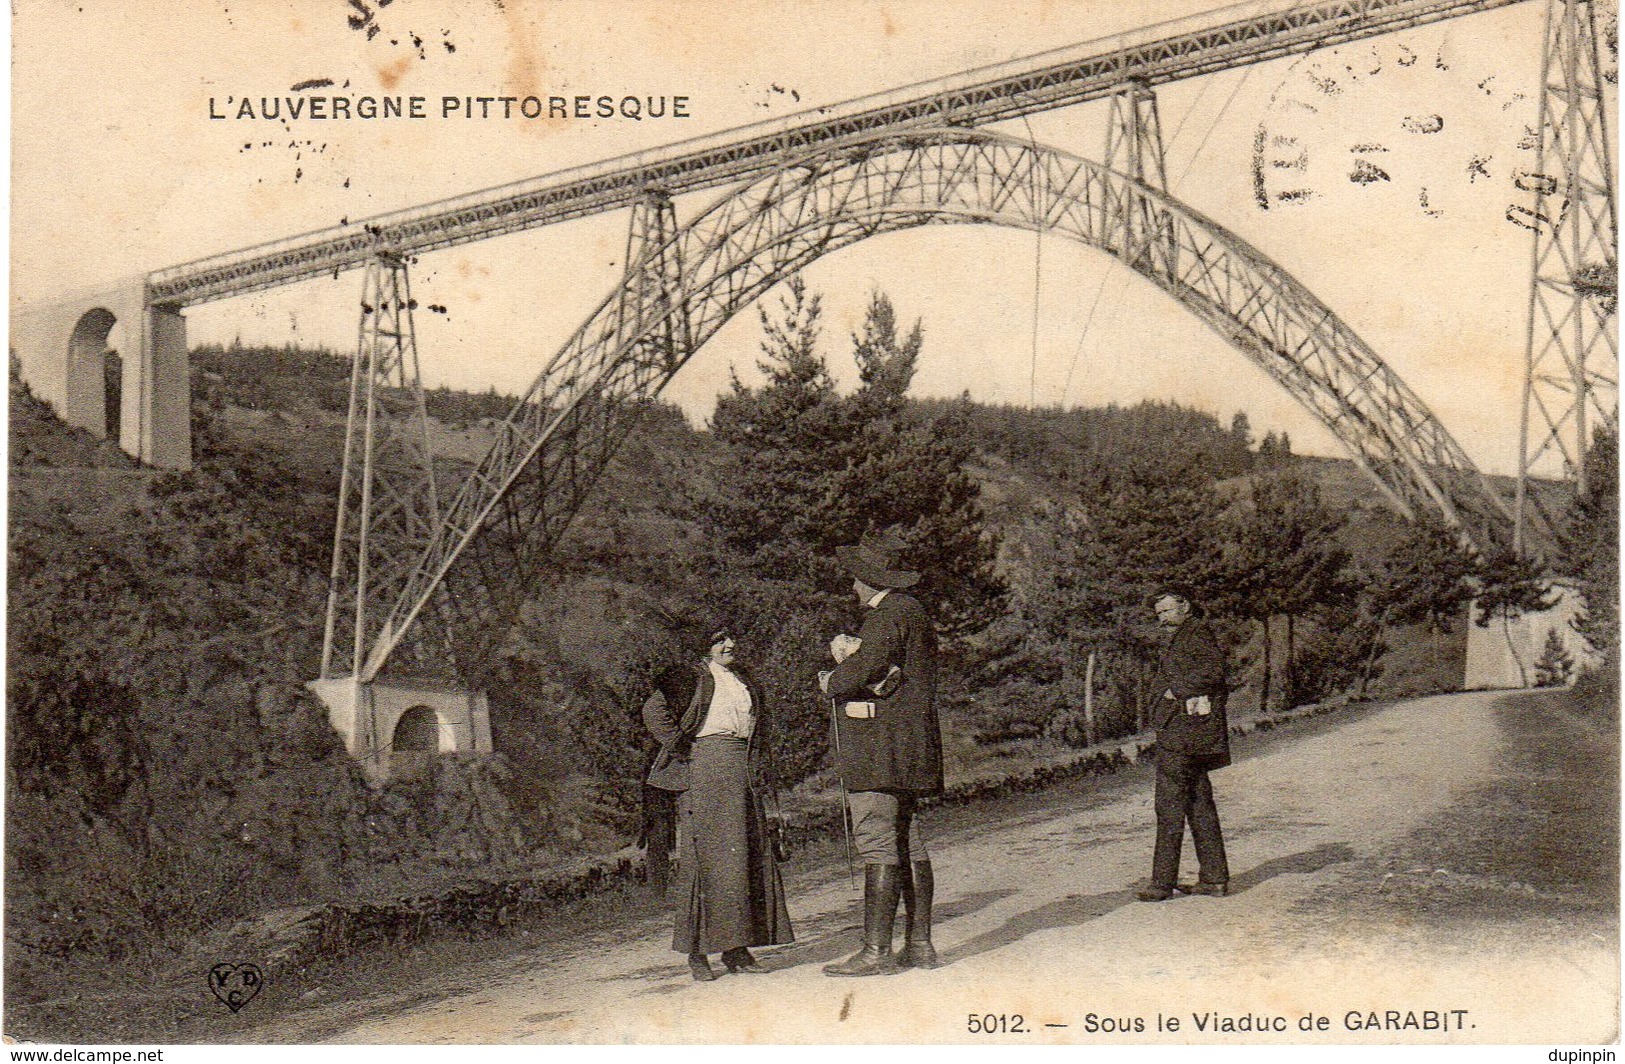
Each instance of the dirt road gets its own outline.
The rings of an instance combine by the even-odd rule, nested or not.
[[[1138,904],[1132,892],[1148,871],[1153,820],[1149,776],[981,819],[973,810],[942,817],[934,848],[942,969],[857,980],[825,978],[818,966],[855,948],[861,914],[842,868],[798,869],[789,882],[798,943],[761,954],[771,973],[695,984],[669,943],[669,924],[652,920],[489,962],[443,986],[304,1014],[300,1031],[281,1027],[268,1041],[322,1039],[358,1043],[778,1041],[1096,1042],[1594,1043],[1618,1037],[1618,754],[1615,736],[1566,710],[1561,696],[1465,694],[1407,702],[1246,748],[1236,764],[1213,777],[1235,877],[1233,896]],[[1187,845],[1185,879],[1196,871]]]

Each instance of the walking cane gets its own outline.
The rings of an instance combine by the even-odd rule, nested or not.
[[[839,775],[841,800],[841,814],[849,876],[849,889],[856,891],[854,850],[851,833],[850,814],[848,795],[843,775]],[[840,746],[837,703],[835,699],[829,697],[828,701],[831,712],[831,723],[838,774],[840,767]]]

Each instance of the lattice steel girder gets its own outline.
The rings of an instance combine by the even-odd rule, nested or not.
[[[379,639],[388,608],[407,587],[411,560],[419,556],[441,527],[413,323],[413,302],[405,257],[390,252],[376,253],[363,278],[358,346],[354,361],[322,661],[322,679],[355,674],[364,662],[366,650]]]
[[[630,206],[654,186],[674,196],[753,178],[806,151],[913,127],[976,126],[1105,97],[1136,77],[1153,86],[1523,2],[1518,0],[1260,0],[1019,60],[665,147],[182,264],[149,274],[148,286],[153,304],[182,306],[261,290],[364,265],[377,243],[419,253]]]
[[[1156,94],[1146,81],[1135,78],[1112,97],[1103,161],[1105,168],[1120,173],[1157,191],[1167,191],[1166,169],[1163,140]],[[1166,218],[1154,215],[1147,200],[1127,192],[1113,208],[1118,216],[1120,258],[1132,262],[1139,256],[1161,251],[1168,252],[1178,246],[1169,233],[1153,231],[1160,224],[1166,225]],[[1178,266],[1171,262],[1158,265],[1163,270],[1174,271]]]
[[[934,223],[984,223],[1051,231],[1114,254],[1122,254],[1106,205],[1127,196],[1174,246],[1131,263],[1268,372],[1331,430],[1404,513],[1433,508],[1483,544],[1511,515],[1451,437],[1407,386],[1327,307],[1258,250],[1173,198],[1097,164],[994,133],[955,128],[912,132],[817,152],[734,191],[668,238],[682,270],[682,297],[668,310],[641,300],[640,293],[660,283],[658,257],[646,255],[552,359],[515,409],[493,448],[448,505],[441,531],[412,568],[385,632],[402,633],[466,555],[476,568],[508,574],[502,594],[522,597],[542,568],[537,563],[554,544],[643,408],[679,368],[636,356],[639,344],[663,334],[668,316],[685,307],[694,351],[730,318],[773,285],[821,256],[873,235]],[[394,645],[386,638],[371,647],[367,676],[389,658]],[[510,611],[497,608],[483,619],[499,619]]]
[[[1533,209],[1514,216],[1534,232],[1517,500],[1517,542],[1520,549],[1535,514],[1529,512],[1528,480],[1543,459],[1554,454],[1561,459],[1564,473],[1583,491],[1584,459],[1594,426],[1618,428],[1618,353],[1616,332],[1617,223],[1604,87],[1599,61],[1593,5],[1589,0],[1549,0],[1543,41],[1538,153],[1535,172],[1518,176],[1519,187],[1533,193]]]

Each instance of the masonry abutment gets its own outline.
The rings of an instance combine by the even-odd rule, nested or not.
[[[312,681],[307,686],[328,709],[329,721],[345,742],[347,753],[358,762],[369,785],[379,788],[403,770],[408,777],[425,768],[430,758],[448,754],[488,754],[493,751],[488,703],[485,693],[423,682],[395,679],[358,683],[349,675]]]
[[[19,307],[12,320],[11,343],[24,382],[68,424],[115,441],[127,453],[152,466],[184,470],[191,467],[191,396],[185,319],[180,310],[149,305],[144,278],[136,278],[108,288],[66,296],[52,302]],[[118,368],[115,405],[109,378],[110,353],[116,353]]]

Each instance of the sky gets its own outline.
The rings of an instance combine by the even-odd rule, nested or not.
[[[424,0],[192,0],[178,3],[18,0],[13,23],[12,297],[14,306],[232,249],[1095,38],[1212,8],[1209,2],[829,0],[820,4],[499,0],[455,5]],[[1524,3],[1414,31],[1179,83],[1158,90],[1172,192],[1256,246],[1332,307],[1424,400],[1482,469],[1515,471],[1531,248],[1529,232],[1507,221],[1515,170],[1535,165],[1522,140],[1535,115],[1542,4]],[[872,291],[887,293],[905,324],[921,318],[926,338],[915,393],[1044,406],[1170,399],[1211,411],[1224,422],[1245,409],[1256,431],[1287,430],[1298,452],[1341,454],[1338,443],[1251,363],[1163,294],[1102,253],[1050,236],[980,226],[934,228],[878,237],[819,260],[804,275],[825,300],[824,352],[839,380],[852,382],[851,339]],[[624,256],[627,214],[620,212],[425,255],[414,269],[415,296],[447,313],[417,315],[419,349],[426,384],[519,393],[614,284]],[[189,308],[190,341],[355,346],[360,274]],[[688,119],[477,119],[438,116],[441,96],[577,95],[687,98]],[[234,117],[244,98],[278,97],[318,78],[333,84],[296,95],[425,95],[428,120],[272,121]],[[761,329],[749,310],[732,320],[679,374],[665,394],[701,423],[734,370],[751,382]],[[1102,155],[1107,105],[1099,101],[1003,124],[1003,131],[1095,159]],[[679,217],[693,217],[721,191],[679,198]]]

